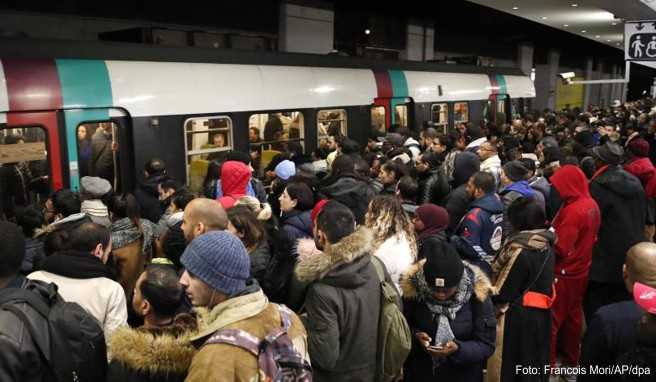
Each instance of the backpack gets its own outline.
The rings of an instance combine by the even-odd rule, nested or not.
[[[400,376],[404,363],[410,352],[412,345],[412,338],[410,329],[404,316],[400,308],[401,302],[396,288],[391,282],[387,281],[389,278],[385,265],[376,256],[372,256],[372,262],[375,267],[381,283],[381,289],[380,316],[378,330],[376,380],[385,382],[394,380]]]
[[[17,288],[7,289],[0,291],[0,309],[12,312],[22,321],[49,367],[51,375],[49,379],[59,382],[75,381],[79,382],[104,380],[107,367],[107,357],[105,340],[103,331],[96,319],[76,303],[64,301],[58,293],[55,285],[54,291],[45,302],[36,292],[27,289]],[[16,302],[26,303],[48,322],[48,333],[39,332],[31,325],[30,321],[23,311],[17,306]],[[43,349],[40,341],[35,339],[49,337],[50,349]]]
[[[271,332],[262,340],[245,331],[238,329],[221,329],[214,333],[204,344],[227,344],[239,347],[253,354],[258,360],[258,377],[260,381],[273,382],[293,381],[306,382],[312,382],[312,370],[310,365],[295,348],[287,332],[291,325],[291,317],[292,313],[285,305],[277,305],[281,318],[282,327]]]

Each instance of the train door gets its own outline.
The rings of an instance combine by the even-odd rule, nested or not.
[[[411,97],[405,97],[393,98],[376,98],[371,110],[371,119],[372,129],[384,132],[394,127],[403,128],[412,128],[414,117],[414,103]]]
[[[488,99],[484,112],[486,122],[489,122],[497,125],[510,122],[512,117],[512,108],[511,99],[508,94],[491,94]]]
[[[13,217],[17,207],[23,207],[32,204],[43,205],[51,191],[64,188],[64,180],[60,134],[58,128],[58,113],[54,111],[43,111],[41,112],[18,112],[0,113],[0,215],[9,218]]]
[[[85,176],[94,176],[103,178],[109,181],[115,191],[119,193],[132,190],[135,186],[134,161],[134,155],[131,130],[131,119],[126,110],[113,108],[94,108],[90,109],[73,109],[64,111],[66,150],[65,156],[69,178],[69,187],[74,190],[79,189],[80,179]]]

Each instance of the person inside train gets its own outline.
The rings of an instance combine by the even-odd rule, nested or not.
[[[89,175],[103,178],[113,183],[115,175],[115,153],[118,147],[115,141],[112,123],[105,122],[100,124],[92,137],[91,150],[92,150],[91,159],[89,165]]]

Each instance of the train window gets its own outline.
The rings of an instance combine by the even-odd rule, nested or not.
[[[14,219],[16,207],[22,207],[32,204],[43,205],[50,194],[48,155],[46,141],[46,131],[40,127],[22,127],[0,130],[0,219],[3,215],[9,219]]]
[[[202,191],[202,186],[210,161],[216,160],[221,161],[232,148],[233,144],[232,130],[233,126],[230,118],[226,116],[219,116],[217,117],[207,117],[193,118],[186,120],[184,125],[185,133],[184,137],[185,143],[187,179],[187,183],[191,191],[196,192]]]
[[[386,133],[386,121],[385,106],[371,106],[371,124],[372,129],[381,133]]]
[[[441,103],[439,104],[435,104],[431,105],[431,117],[433,122],[437,125],[441,125],[445,126],[448,125],[448,105],[445,103]]]
[[[407,128],[408,126],[408,109],[407,105],[403,104],[405,105],[396,105],[395,108],[395,124],[400,128]]]
[[[460,102],[454,104],[454,123],[464,123],[469,121],[469,117],[468,104],[467,102]]]
[[[343,109],[338,109],[334,110],[320,110],[317,114],[317,127],[318,131],[317,134],[319,146],[321,146],[322,141],[326,141],[329,136],[347,135],[347,112]]]
[[[291,112],[280,112],[256,114],[251,115],[249,119],[249,139],[251,155],[253,159],[253,166],[257,172],[266,167],[276,154],[292,149],[297,151],[299,145],[302,150],[304,147],[304,118],[302,112],[298,111]]]
[[[120,189],[120,164],[118,152],[121,148],[118,141],[118,125],[112,122],[105,122],[81,123],[77,128],[78,162],[78,169],[80,177],[89,176],[94,176],[106,179],[110,182],[115,190]]]

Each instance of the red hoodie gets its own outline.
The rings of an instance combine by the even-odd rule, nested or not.
[[[221,186],[223,194],[223,197],[219,198],[218,200],[225,209],[231,208],[239,197],[247,195],[247,188],[251,178],[251,172],[250,167],[239,161],[226,161],[221,167]]]
[[[586,176],[578,167],[571,165],[565,165],[557,171],[550,179],[553,186],[557,190],[564,202],[560,210],[554,219],[553,224],[556,234],[555,250],[556,254],[555,276],[572,278],[587,277],[592,261],[592,250],[596,240],[601,221],[600,211],[596,202],[590,195],[588,182]]]
[[[648,197],[651,198],[656,197],[656,169],[648,157],[638,157],[624,165],[624,169],[628,172],[640,179]]]

